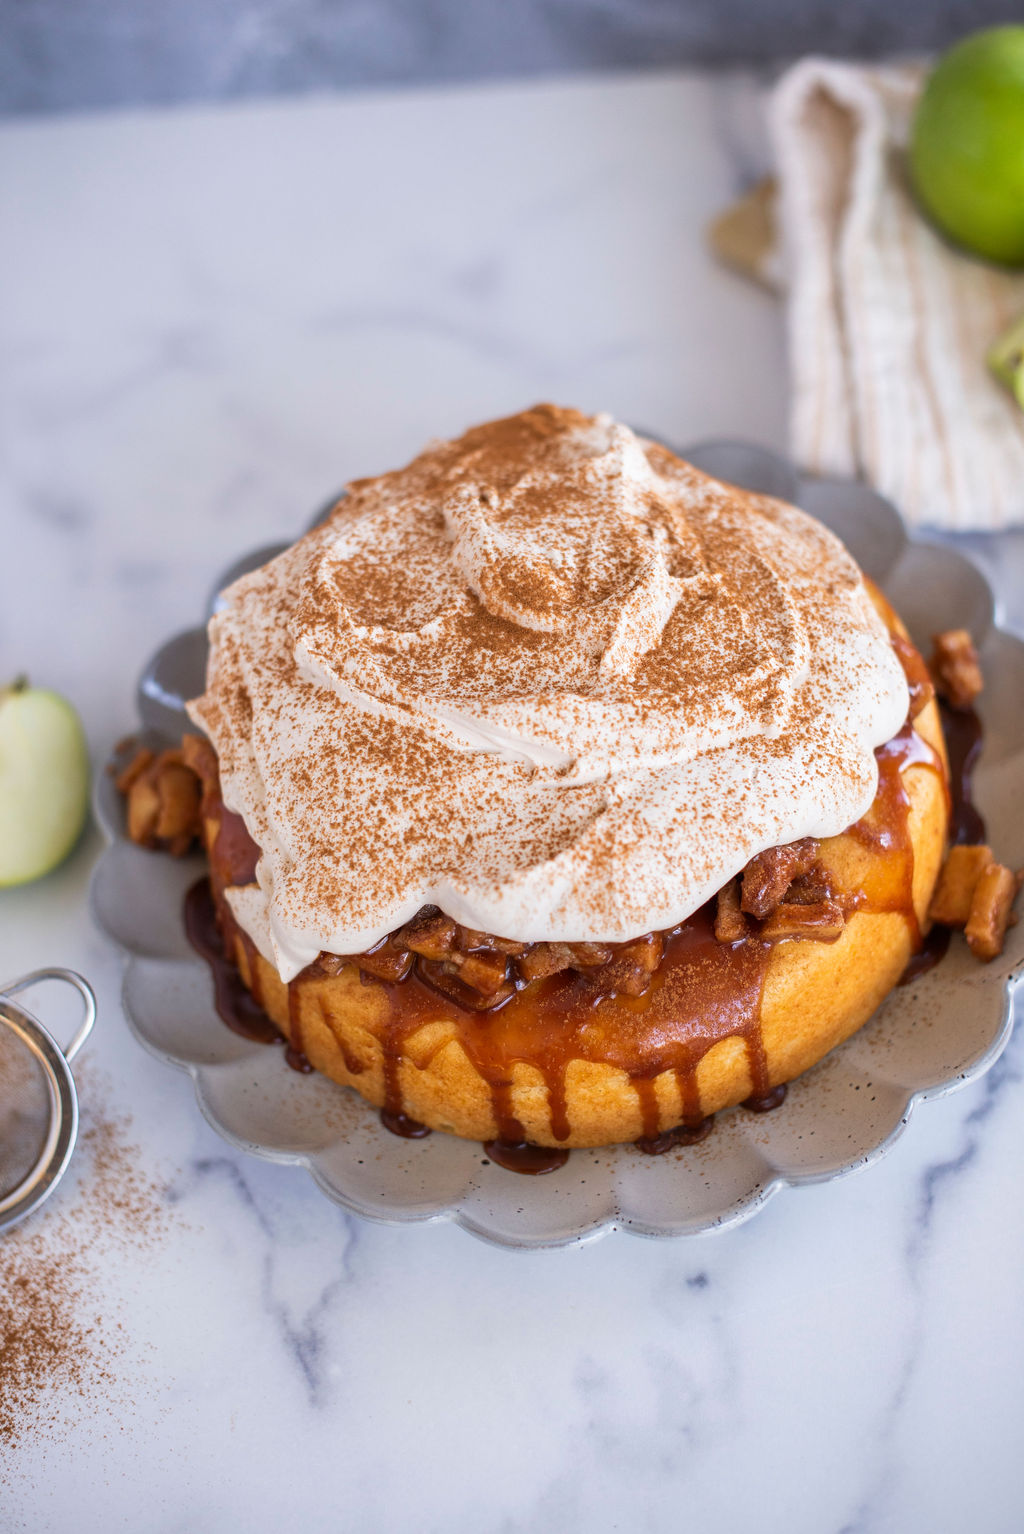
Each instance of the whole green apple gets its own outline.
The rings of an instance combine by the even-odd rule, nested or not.
[[[18,885],[41,877],[59,865],[76,843],[87,816],[89,788],[89,759],[82,727],[75,709],[54,691],[31,687],[23,677],[0,690],[0,887]]]
[[[989,28],[969,36],[944,54],[928,79],[915,111],[910,144],[910,172],[920,203],[942,231],[957,244],[993,262],[1014,266],[1024,265],[1024,25]]]

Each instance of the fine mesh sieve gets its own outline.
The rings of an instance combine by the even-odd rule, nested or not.
[[[0,987],[0,1232],[9,1227],[38,1207],[52,1191],[68,1166],[78,1134],[78,1100],[70,1063],[86,1039],[95,1021],[96,1005],[92,989],[79,974],[63,968],[41,969]],[[70,1042],[63,1050],[45,1026],[14,997],[47,982],[56,982],[77,992],[83,1015]]]

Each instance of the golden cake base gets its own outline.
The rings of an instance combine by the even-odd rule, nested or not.
[[[839,889],[864,891],[866,908],[853,913],[837,941],[789,940],[775,944],[765,959],[756,1038],[748,1028],[701,1047],[699,1037],[686,1046],[693,1068],[629,1069],[599,1058],[572,1057],[558,1073],[556,1103],[549,1060],[514,1059],[519,1039],[538,1050],[551,1036],[550,1025],[531,1043],[529,1008],[532,983],[505,1008],[492,1013],[468,1013],[416,981],[414,993],[361,974],[354,962],[330,977],[305,972],[288,986],[234,925],[219,894],[216,898],[241,976],[280,1030],[316,1070],[354,1089],[376,1107],[388,1106],[431,1128],[482,1141],[498,1136],[517,1120],[526,1139],[541,1146],[594,1147],[638,1139],[711,1114],[800,1075],[863,1025],[903,974],[915,945],[914,923],[902,905],[909,859],[850,831],[821,843],[821,858]],[[915,730],[934,749],[936,765],[909,765],[900,776],[908,801],[906,829],[913,858],[912,907],[921,931],[945,850],[948,819],[944,743],[934,701],[915,720]],[[614,1028],[628,1027],[639,1038],[636,1061],[652,1058],[643,1028],[665,1030],[654,987],[644,997],[623,999]],[[501,1040],[486,1052],[492,1068],[481,1071],[475,1039]],[[598,1035],[608,1012],[620,1003],[604,1002],[592,1010]],[[623,1055],[622,1039],[616,1036],[608,1053],[613,1060]],[[216,822],[206,822],[208,847],[216,834]],[[416,996],[411,1017],[404,999]],[[596,1052],[587,1027],[588,1056]]]

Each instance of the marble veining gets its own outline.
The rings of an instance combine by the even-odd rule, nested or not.
[[[102,1007],[82,1089],[131,1121],[140,1164],[166,1190],[172,1231],[151,1249],[103,1256],[104,1300],[128,1341],[109,1415],[56,1390],[38,1429],[2,1467],[0,1527],[32,1531],[382,1531],[662,1530],[686,1519],[710,1530],[1014,1533],[1019,1527],[1024,1366],[1021,1042],[980,1082],[921,1111],[885,1160],[858,1177],[781,1194],[751,1223],[719,1235],[663,1244],[618,1238],[549,1253],[496,1250],[448,1228],[367,1225],[333,1207],[304,1175],[230,1151],[197,1114],[189,1084],[134,1044],[120,1014],[118,957],[89,924],[84,893],[100,842],[93,831],[60,873],[22,892],[0,892],[0,974],[52,962],[78,966],[95,982]],[[781,317],[773,301],[712,266],[701,242],[704,220],[765,163],[756,79],[665,76],[132,115],[0,128],[0,385],[3,662],[74,697],[98,762],[129,719],[136,668],[162,637],[193,622],[216,571],[245,549],[293,535],[345,478],[400,462],[426,439],[549,394],[587,409],[604,408],[679,441],[733,434],[784,447],[785,373]],[[969,542],[996,584],[1011,623],[1024,621],[1024,538]]]
[[[168,1203],[187,1212],[211,1194],[205,1184],[218,1184],[218,1192],[242,1207],[252,1223],[252,1248],[259,1251],[259,1302],[270,1329],[278,1335],[284,1355],[290,1360],[304,1384],[311,1408],[325,1405],[334,1368],[330,1359],[333,1315],[346,1288],[354,1282],[353,1257],[362,1223],[330,1205],[323,1219],[297,1220],[286,1190],[283,1199],[269,1199],[246,1178],[247,1165],[223,1154],[192,1159],[168,1188]],[[325,1255],[325,1236],[333,1233],[326,1269],[318,1273],[318,1263]]]
[[[948,1214],[947,1188],[964,1181],[983,1152],[985,1127],[1009,1096],[1008,1088],[1021,1086],[1024,1048],[1018,1035],[979,1084],[978,1099],[963,1117],[947,1156],[925,1166],[918,1178],[917,1198],[911,1212],[906,1243],[906,1273],[912,1300],[911,1319],[904,1338],[902,1355],[887,1400],[874,1428],[873,1468],[853,1515],[838,1534],[865,1534],[869,1531],[901,1527],[893,1517],[893,1506],[905,1496],[901,1441],[908,1419],[912,1420],[914,1392],[918,1384],[920,1359],[927,1347],[927,1307],[930,1264],[937,1235],[935,1224]]]

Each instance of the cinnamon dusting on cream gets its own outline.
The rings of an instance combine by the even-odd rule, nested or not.
[[[874,750],[896,732],[908,712],[908,685],[854,563],[833,535],[792,507],[720,484],[606,417],[542,406],[431,447],[404,470],[354,483],[327,522],[231,589],[213,622],[207,692],[189,708],[216,748],[225,803],[241,815],[262,852],[255,885],[230,895],[234,915],[286,981],[323,951],[357,954],[433,903],[461,924],[516,940],[620,942],[681,922],[766,847],[839,833],[868,810],[878,781]]]

